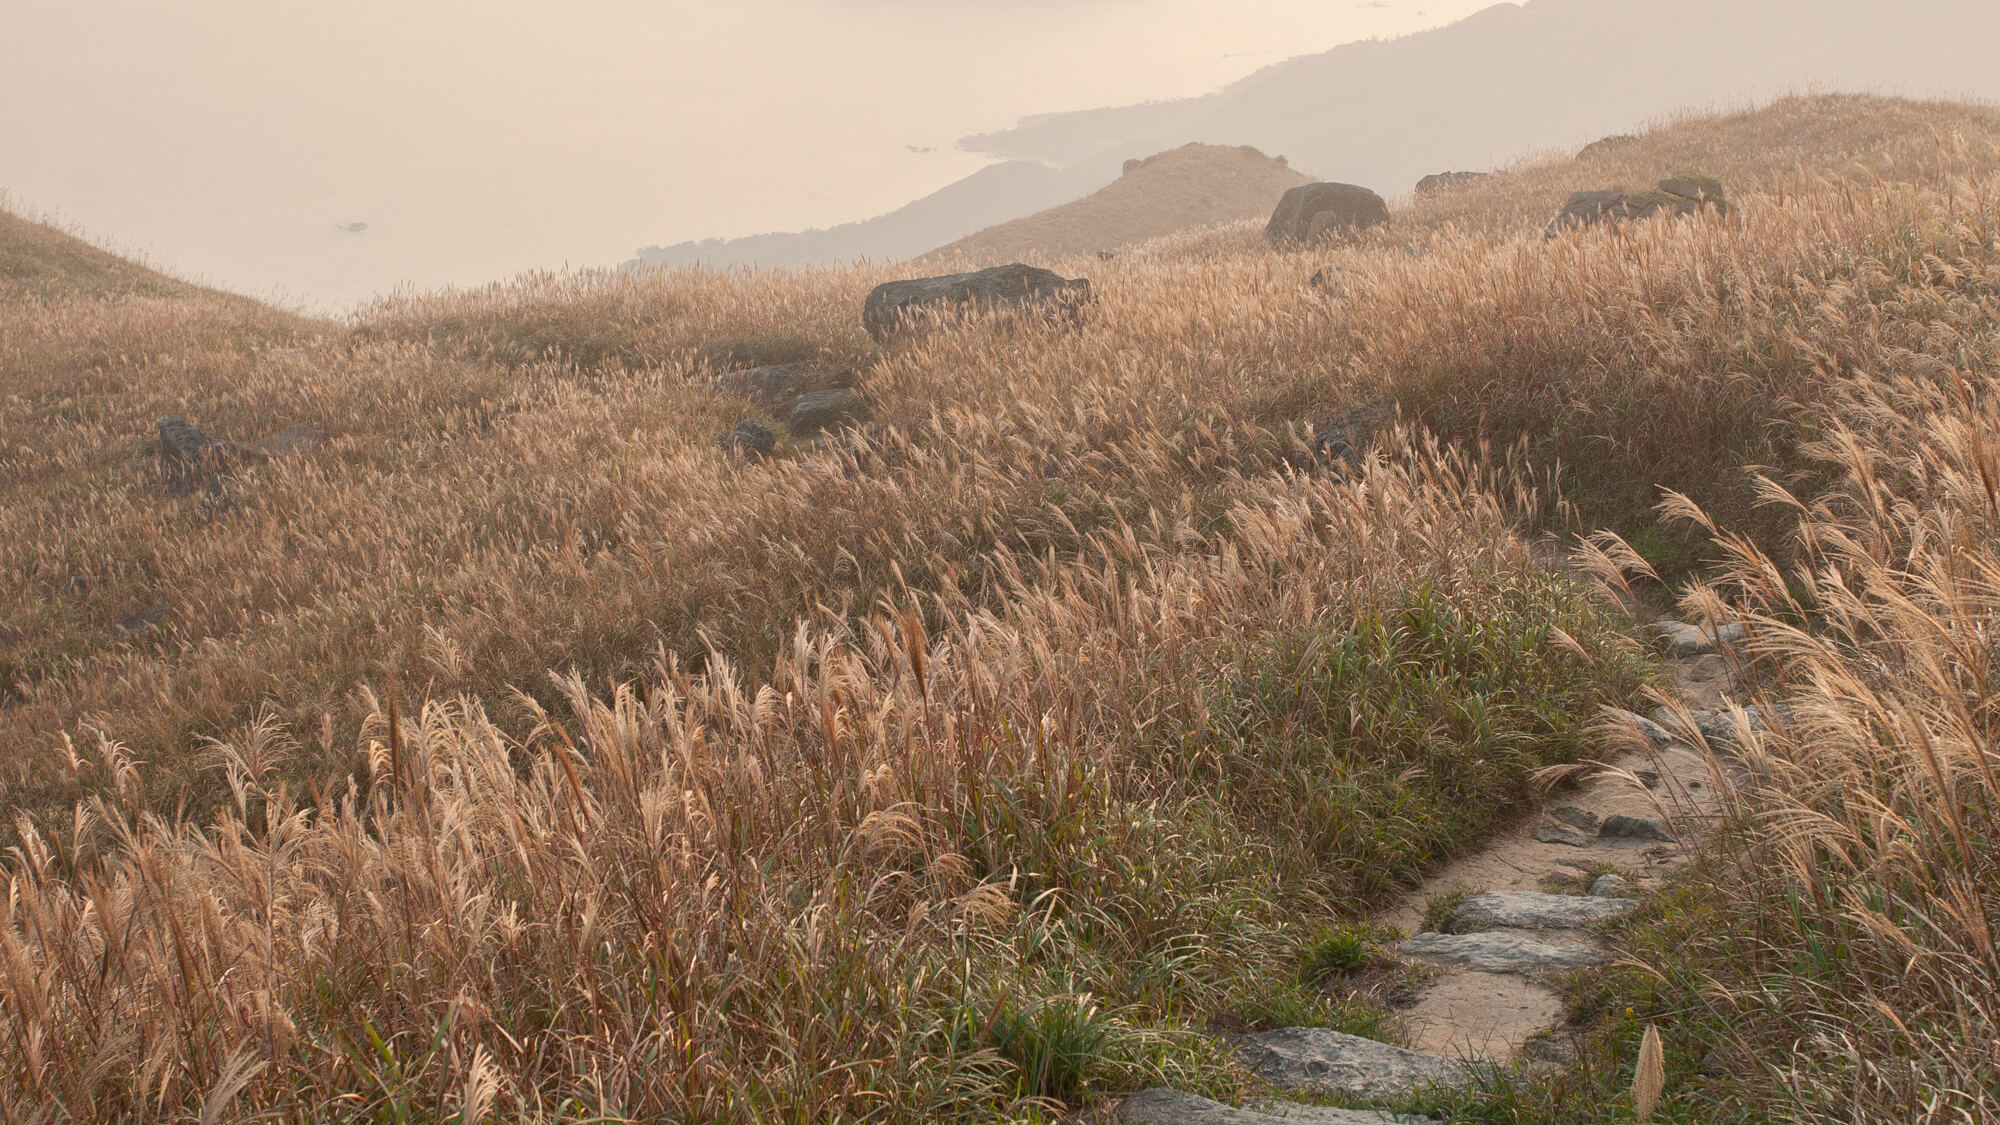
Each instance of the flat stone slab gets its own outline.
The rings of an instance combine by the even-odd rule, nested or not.
[[[1275,1101],[1253,1102],[1254,1108],[1234,1108],[1191,1093],[1156,1087],[1124,1099],[1115,1115],[1125,1125],[1274,1125],[1282,1120],[1307,1125],[1435,1125],[1426,1118],[1371,1111],[1307,1105]]]
[[[1590,838],[1577,828],[1561,825],[1551,825],[1536,829],[1532,836],[1536,841],[1549,844],[1558,844],[1581,848],[1589,846]]]
[[[1465,1062],[1411,1051],[1383,1043],[1323,1028],[1288,1028],[1246,1036],[1238,1042],[1237,1058],[1268,1083],[1280,1089],[1359,1095],[1386,1092],[1402,1093],[1432,1083],[1462,1089],[1472,1081],[1473,1069]]]
[[[1519,935],[1496,931],[1465,934],[1422,933],[1407,940],[1397,947],[1402,954],[1431,962],[1462,964],[1493,972],[1521,972],[1537,970],[1570,970],[1600,963],[1605,955],[1594,947],[1574,943],[1550,944]]]
[[[1467,898],[1458,905],[1454,917],[1458,922],[1477,926],[1539,929],[1579,927],[1617,917],[1636,909],[1638,903],[1622,899],[1516,891],[1486,893]]]
[[[1651,818],[1617,815],[1606,819],[1600,827],[1598,833],[1601,838],[1635,839],[1671,843],[1677,841],[1661,821]]]

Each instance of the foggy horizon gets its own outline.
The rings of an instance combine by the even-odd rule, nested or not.
[[[443,0],[414,8],[367,0],[332,15],[278,11],[242,0],[213,0],[161,9],[85,0],[24,6],[9,18],[29,50],[0,73],[0,187],[9,205],[198,281],[315,309],[346,307],[401,286],[477,285],[527,270],[616,265],[643,244],[829,226],[885,213],[996,161],[956,149],[958,138],[1039,114],[1205,94],[1272,63],[1358,40],[1393,37],[1454,21],[1493,0],[1326,6],[1263,0],[1222,11],[1187,0],[981,6],[876,0],[840,7],[803,0],[768,0],[729,9],[602,0],[550,14],[526,4]]]

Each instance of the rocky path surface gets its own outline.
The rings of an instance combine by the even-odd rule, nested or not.
[[[1759,725],[1756,709],[1735,706],[1732,644],[1742,641],[1741,629],[1725,625],[1711,632],[1665,618],[1656,625],[1667,650],[1675,704],[1646,717],[1622,713],[1632,744],[1543,806],[1539,816],[1440,871],[1375,920],[1410,936],[1393,948],[1398,957],[1437,968],[1411,1006],[1400,1012],[1404,1043],[1393,1045],[1321,1028],[1286,1028],[1231,1038],[1236,1063],[1279,1094],[1387,1100],[1433,1084],[1461,1088],[1486,1073],[1560,1064],[1561,1049],[1541,1036],[1561,1021],[1563,1004],[1548,975],[1601,963],[1615,952],[1592,927],[1637,909],[1635,896],[1657,887],[1690,858],[1689,846],[1704,836],[1720,805],[1716,758],[1699,747],[1721,747],[1741,725]],[[1336,1109],[1273,1097],[1234,1108],[1191,1093],[1156,1088],[1125,1099],[1116,1116],[1128,1125],[1268,1125],[1281,1121],[1352,1125],[1425,1122],[1430,1119],[1370,1110]],[[1441,932],[1427,929],[1426,916],[1442,896],[1460,896]]]

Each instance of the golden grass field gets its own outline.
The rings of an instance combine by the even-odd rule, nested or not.
[[[1544,767],[1594,757],[1600,708],[1643,698],[1648,656],[1631,621],[1600,588],[1545,567],[1544,536],[1589,534],[1643,595],[1749,621],[1759,689],[1793,720],[1757,746],[1719,850],[1632,928],[1633,961],[1575,985],[1593,1047],[1566,1074],[1441,1105],[1462,1120],[1605,1121],[1648,1021],[1667,1039],[1665,1120],[1983,1120],[2000,1111],[1994,694],[2000,492],[2000,111],[1827,96],[1663,125],[1601,160],[1535,157],[1471,187],[1418,202],[1354,245],[1276,252],[1252,221],[1059,264],[1099,295],[1080,330],[970,324],[881,348],[860,329],[862,297],[898,268],[529,276],[478,291],[396,295],[346,321],[315,320],[165,279],[9,215],[0,233],[0,797],[11,815],[0,923],[0,1120],[1052,1120],[1160,1079],[1223,1094],[1237,1088],[1201,1030],[1306,1023],[1375,1030],[1394,1025],[1385,992],[1332,987],[1298,970],[1317,942],[1519,813]],[[793,359],[868,396],[877,418],[925,420],[877,443],[743,463],[713,441],[757,406],[713,387],[716,371]],[[160,486],[152,424],[169,413],[241,441],[305,425],[325,443],[239,473],[225,510]],[[1721,178],[1736,216],[1541,239],[1569,190],[1647,185],[1678,170]],[[1403,419],[1355,474],[1312,463],[1304,439],[1343,409],[1386,401]]]

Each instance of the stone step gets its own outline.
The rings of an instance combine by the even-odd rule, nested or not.
[[[1272,1101],[1253,1103],[1254,1107],[1234,1108],[1191,1093],[1157,1087],[1126,1098],[1117,1111],[1117,1119],[1127,1125],[1276,1125],[1280,1122],[1292,1122],[1298,1125],[1434,1125],[1429,1119],[1376,1111],[1346,1109]]]
[[[1636,909],[1637,903],[1631,900],[1517,891],[1513,892],[1491,892],[1465,898],[1457,907],[1453,917],[1457,922],[1468,926],[1537,929],[1575,928],[1617,917]]]
[[[1396,948],[1404,955],[1436,963],[1463,964],[1494,972],[1522,972],[1540,970],[1570,970],[1597,964],[1604,959],[1603,952],[1591,946],[1571,943],[1554,944],[1541,942],[1527,936],[1499,931],[1465,934],[1422,933],[1408,939]]]
[[[1474,1067],[1462,1061],[1425,1054],[1324,1028],[1288,1028],[1241,1037],[1237,1044],[1237,1059],[1276,1089],[1357,1095],[1378,1094],[1401,1094],[1432,1083],[1452,1088],[1468,1086],[1474,1077]]]

